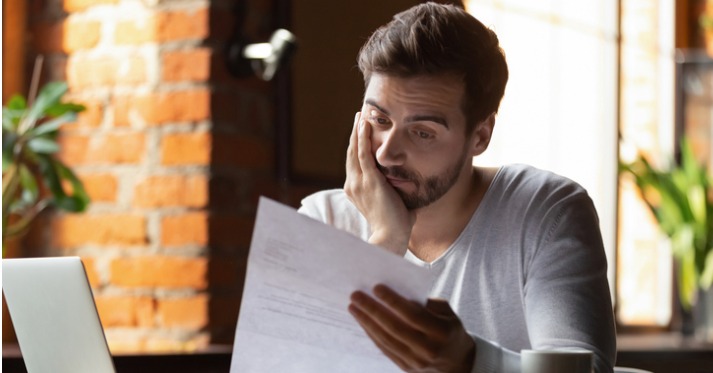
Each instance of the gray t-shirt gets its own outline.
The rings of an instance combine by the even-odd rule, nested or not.
[[[421,260],[408,251],[404,259],[437,273],[430,296],[447,299],[467,330],[474,337],[477,346],[475,372],[519,372],[519,352],[523,349],[585,349],[594,352],[595,372],[612,372],[616,353],[615,329],[607,275],[607,264],[595,209],[590,198],[582,187],[569,179],[525,165],[508,165],[500,168],[478,208],[461,234],[440,257],[429,263]],[[303,200],[300,212],[367,240],[371,234],[368,223],[346,196],[343,190],[329,190],[313,194]]]

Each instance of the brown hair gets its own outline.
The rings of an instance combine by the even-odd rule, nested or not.
[[[496,34],[471,15],[456,6],[431,3],[425,3],[413,7],[394,16],[392,21],[376,30],[362,48],[358,56],[358,65],[367,85],[373,73],[406,77],[425,74],[429,75],[452,74],[462,77],[465,84],[465,95],[462,107],[467,120],[467,135],[471,132],[475,125],[497,111],[508,79],[508,68]]]

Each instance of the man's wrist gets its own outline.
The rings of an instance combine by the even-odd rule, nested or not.
[[[408,246],[408,238],[404,239],[400,239],[395,237],[395,235],[391,235],[387,233],[379,232],[374,232],[370,237],[368,241],[369,243],[383,247],[389,251],[402,256],[406,253]]]

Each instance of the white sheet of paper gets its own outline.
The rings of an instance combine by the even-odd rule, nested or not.
[[[399,368],[379,351],[347,310],[351,293],[359,289],[369,293],[377,283],[385,284],[409,299],[425,303],[433,280],[430,273],[385,250],[369,244],[354,236],[300,214],[293,209],[263,197],[260,201],[250,249],[247,271],[231,361],[230,373],[278,372],[399,372]]]

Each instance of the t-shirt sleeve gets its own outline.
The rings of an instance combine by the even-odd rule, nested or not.
[[[328,223],[325,216],[325,212],[327,209],[326,202],[324,198],[317,194],[313,194],[304,198],[301,202],[301,206],[298,208],[298,212],[305,215],[322,222]]]
[[[476,335],[470,334],[476,345],[476,359],[471,372],[474,373],[520,373],[520,355],[495,343],[481,338]]]
[[[594,372],[612,372],[616,353],[616,344],[614,320],[607,275],[607,263],[596,213],[593,203],[586,193],[577,193],[561,201],[545,215],[539,228],[540,233],[544,233],[528,259],[525,268],[524,299],[525,313],[532,349],[583,349],[594,352]]]
[[[307,197],[302,200],[298,212],[324,223],[357,236],[366,241],[371,234],[368,223],[346,196],[342,190],[336,189],[317,192]]]

